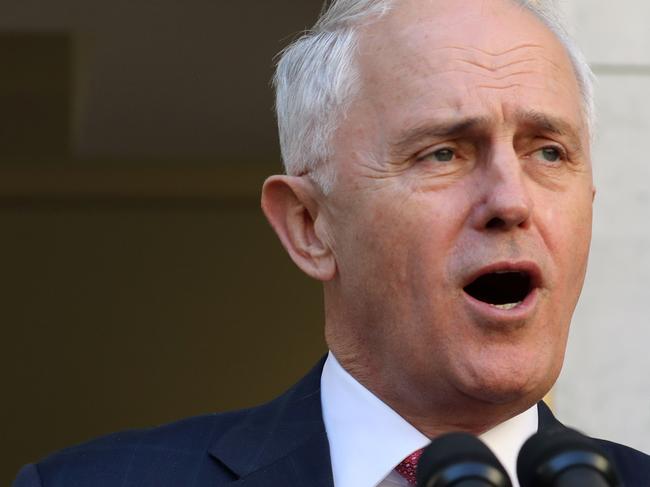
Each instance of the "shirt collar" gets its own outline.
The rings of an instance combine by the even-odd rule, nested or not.
[[[329,442],[333,476],[335,487],[377,487],[404,458],[413,452],[428,445],[431,441],[345,371],[330,351],[325,363],[321,378],[321,395],[323,418]],[[505,467],[516,487],[516,459],[520,448],[528,437],[537,431],[537,408],[533,407],[523,413],[499,425],[480,437],[489,446]]]

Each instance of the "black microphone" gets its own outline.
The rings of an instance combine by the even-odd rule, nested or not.
[[[424,450],[418,463],[416,475],[418,487],[511,487],[510,478],[499,461],[489,448],[479,438],[467,433],[449,433],[436,438]]]
[[[619,487],[621,483],[613,461],[605,451],[593,440],[574,430],[566,428],[552,428],[537,433],[527,440],[520,451],[517,462],[517,473],[521,487]]]

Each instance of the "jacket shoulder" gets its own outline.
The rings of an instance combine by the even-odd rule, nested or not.
[[[21,470],[13,485],[19,487],[173,487],[188,485],[195,487],[216,487],[227,484],[288,455],[308,440],[324,436],[319,396],[320,378],[325,356],[304,378],[283,394],[269,402],[252,408],[195,417],[153,428],[118,432],[58,452],[35,464],[28,465]],[[328,454],[326,439],[324,445],[319,443],[318,458]],[[295,473],[295,466],[289,462],[289,471]]]
[[[609,441],[600,439],[595,439],[612,457],[622,478],[624,485],[629,487],[633,487],[645,485],[650,485],[650,456],[644,453],[629,447]]]
[[[251,409],[237,411],[193,417],[157,427],[118,432],[64,449],[49,456],[37,463],[28,465],[20,471],[14,483],[14,487],[83,487],[144,486],[167,486],[192,485],[203,476],[209,474],[213,482],[218,478],[231,479],[233,475],[207,455],[207,451],[213,442],[248,415]]]

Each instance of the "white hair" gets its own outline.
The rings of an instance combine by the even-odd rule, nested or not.
[[[282,156],[286,173],[292,175],[309,174],[325,193],[330,192],[335,176],[335,165],[327,163],[331,156],[332,138],[339,123],[360,87],[356,54],[359,28],[385,15],[397,0],[334,0],[322,13],[315,26],[281,52],[274,79],[276,94],[276,108]],[[595,113],[593,97],[593,74],[583,55],[566,30],[555,0],[513,0],[537,16],[556,36],[564,46],[572,62],[581,93],[585,121],[591,134],[595,121]]]

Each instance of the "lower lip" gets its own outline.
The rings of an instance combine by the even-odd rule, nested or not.
[[[473,312],[477,313],[489,321],[497,323],[520,322],[530,317],[535,309],[538,298],[538,287],[531,291],[521,303],[512,309],[504,309],[498,308],[492,305],[474,298],[465,292],[463,292],[466,300]]]

